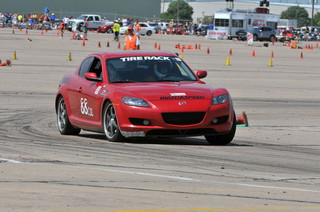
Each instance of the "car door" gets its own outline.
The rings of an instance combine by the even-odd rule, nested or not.
[[[100,119],[101,115],[100,114],[101,104],[104,97],[99,93],[103,86],[102,69],[102,64],[101,60],[97,57],[89,57],[84,60],[79,70],[78,75],[74,80],[78,81],[74,85],[73,91],[70,92],[69,99],[73,104],[72,108],[74,116],[74,122],[86,128],[94,128],[101,124]],[[96,73],[98,78],[102,79],[99,81],[94,81],[88,80],[84,77],[85,73]]]

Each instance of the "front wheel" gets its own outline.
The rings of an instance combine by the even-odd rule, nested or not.
[[[80,132],[82,130],[73,126],[72,125],[69,120],[65,102],[63,97],[60,97],[58,101],[57,109],[56,112],[57,124],[59,132],[63,135],[78,135]]]
[[[207,141],[210,145],[226,145],[230,143],[233,139],[236,131],[236,118],[234,114],[234,118],[232,127],[230,131],[226,134],[221,135],[205,136],[205,137]]]
[[[147,31],[146,34],[147,36],[151,36],[152,35],[152,31]]]
[[[275,36],[271,35],[273,36],[270,36],[270,40],[269,38],[270,42],[274,42],[276,40]]]
[[[253,35],[253,41],[258,41],[258,36],[257,35]]]
[[[113,104],[110,102],[109,102],[104,106],[103,113],[103,117],[102,119],[103,123],[103,127],[105,135],[107,139],[108,140],[114,142],[123,141],[124,139],[124,138],[121,133],[120,130],[117,119],[115,110]]]

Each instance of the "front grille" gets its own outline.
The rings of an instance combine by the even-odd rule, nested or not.
[[[167,123],[169,124],[178,125],[188,125],[200,123],[203,119],[205,115],[205,112],[183,112],[181,113],[162,113],[163,120]]]

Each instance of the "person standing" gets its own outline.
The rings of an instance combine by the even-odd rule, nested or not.
[[[139,37],[140,35],[141,27],[138,20],[137,19],[135,25],[134,30]]]
[[[124,50],[140,50],[140,40],[138,35],[133,33],[133,27],[128,27],[128,33],[125,39],[125,43]]]
[[[87,18],[84,18],[84,22],[82,28],[83,34],[83,38],[86,39],[87,37],[88,26],[89,24],[87,20],[85,19]]]
[[[118,42],[119,40],[120,25],[117,20],[116,22],[115,20],[113,27],[112,27],[114,34],[114,40]]]

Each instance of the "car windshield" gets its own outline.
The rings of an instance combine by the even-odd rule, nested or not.
[[[110,83],[122,83],[145,82],[165,82],[192,81],[196,81],[197,79],[191,70],[187,66],[179,57],[157,56],[135,56],[131,57],[124,57],[108,59],[106,60],[108,76]]]

